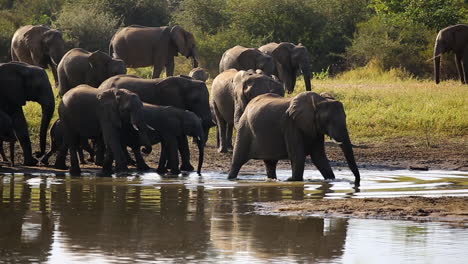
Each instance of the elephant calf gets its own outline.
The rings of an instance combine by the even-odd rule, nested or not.
[[[193,78],[193,79],[205,82],[207,81],[209,77],[209,74],[205,69],[198,67],[192,69],[189,74],[189,77]]]
[[[259,95],[267,93],[273,93],[284,97],[284,90],[281,83],[266,75],[260,70],[238,71],[234,69],[229,69],[218,75],[213,81],[211,93],[211,100],[210,104],[216,118],[217,127],[218,147],[218,152],[225,153],[232,147],[232,138],[233,128],[240,118],[247,104],[254,98]]]
[[[0,110],[0,154],[2,157],[3,161],[8,161],[3,148],[3,142],[6,141],[10,143],[10,166],[14,167],[14,157],[15,153],[14,148],[16,140],[15,134],[14,134],[12,121],[10,117],[4,112]]]
[[[192,136],[197,144],[199,152],[199,160],[197,173],[200,174],[204,156],[205,137],[201,119],[192,112],[174,107],[170,106],[160,106],[145,103],[143,109],[144,119],[147,124],[156,130],[149,132],[149,137],[152,144],[156,144],[161,142],[161,153],[157,171],[159,173],[166,173],[169,168],[171,173],[176,175],[180,173],[178,151],[179,145],[184,143],[185,136]],[[122,138],[124,144],[131,147],[134,153],[137,164],[137,168],[142,169],[148,168],[141,156],[139,150],[140,142],[133,140],[135,132],[133,129],[126,128],[126,135]]]
[[[50,150],[41,158],[41,163],[48,165],[48,161],[51,156],[58,151],[64,142],[64,131],[62,123],[58,118],[52,126],[49,132],[50,136],[51,144]],[[84,158],[83,149],[89,153],[90,157],[87,161],[94,162],[94,150],[89,144],[88,140],[84,139],[85,140],[81,140],[79,149],[78,150],[79,159],[81,164],[86,164]]]
[[[108,55],[100,51],[90,52],[80,48],[74,48],[66,53],[58,66],[59,90],[60,97],[62,96],[69,90],[81,84],[85,84],[97,88],[105,80],[113,76],[121,74],[126,74],[126,64],[121,60],[112,58]]]
[[[325,179],[334,179],[335,177],[325,153],[324,142],[324,135],[326,134],[339,143],[341,147],[349,166],[355,177],[355,185],[360,186],[360,175],[354,157],[353,151],[346,124],[346,117],[342,103],[333,99],[323,97],[313,92],[303,92],[293,98],[285,98],[272,94],[261,95],[252,100],[247,106],[239,122],[238,129],[231,167],[229,174],[229,179],[236,178],[241,167],[250,159],[260,159],[264,161],[268,178],[276,178],[276,166],[279,159],[290,159],[292,168],[292,175],[291,180],[298,181],[303,180],[303,174],[306,156],[310,155],[313,162]]]

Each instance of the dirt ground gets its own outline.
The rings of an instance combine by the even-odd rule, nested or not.
[[[412,197],[408,198],[319,200],[300,202],[294,201],[271,203],[265,204],[264,210],[268,210],[272,213],[306,215],[315,215],[403,219],[445,221],[468,224],[468,198],[435,198]],[[468,171],[468,137],[442,139],[430,142],[430,146],[424,141],[405,139],[393,139],[380,142],[361,142],[355,143],[354,151],[356,160],[360,168],[389,170],[396,169],[407,169],[430,170],[436,169]],[[223,154],[218,153],[213,143],[209,142],[205,151],[205,162],[202,171],[216,171],[225,173],[229,172],[231,153]],[[4,162],[0,172],[39,173],[65,173],[66,171],[54,169],[50,167],[30,167],[18,166],[11,168]],[[333,143],[329,142],[326,147],[327,155],[333,167],[346,167],[346,162],[339,147]],[[254,172],[265,173],[262,161],[251,160],[242,168],[241,172]],[[159,147],[155,146],[152,153],[145,159],[150,167],[156,168],[159,155]],[[82,166],[83,171],[99,171],[99,167],[90,164]],[[192,164],[197,165],[198,154],[195,146],[192,146]],[[290,169],[289,161],[280,161],[277,168]],[[20,152],[18,148],[16,162],[18,163],[22,161]],[[305,169],[316,169],[308,160]],[[54,158],[49,161],[53,164]]]
[[[260,210],[269,214],[292,215],[309,215],[327,217],[331,216],[336,217],[370,218],[387,219],[426,221],[435,221],[450,222],[462,226],[468,226],[468,197],[441,197],[437,198],[421,197],[403,197],[401,198],[375,198],[353,199],[315,199],[303,201],[285,201],[270,203],[265,203],[260,206]]]

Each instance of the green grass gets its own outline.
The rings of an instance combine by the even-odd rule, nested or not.
[[[353,141],[380,141],[389,138],[407,137],[408,138],[421,139],[422,142],[439,138],[456,137],[468,137],[468,86],[455,81],[445,81],[438,85],[428,80],[418,80],[402,73],[396,74],[397,70],[385,72],[376,70],[368,67],[347,72],[335,78],[321,78],[321,80],[312,80],[313,92],[329,92],[344,104],[347,116],[348,127]],[[24,108],[31,132],[33,142],[37,142],[41,116],[40,106],[36,103],[29,102]],[[294,96],[305,89],[301,76],[297,81],[297,85],[294,93],[286,96]],[[137,71],[143,75],[151,72],[150,67],[139,70],[130,69],[129,73],[133,74]],[[210,143],[215,144],[215,129],[211,129],[210,138]],[[53,121],[58,117],[56,112]],[[51,81],[54,79],[49,75]],[[57,98],[57,107],[59,102]]]

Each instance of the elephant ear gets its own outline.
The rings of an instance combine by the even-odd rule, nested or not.
[[[119,99],[118,95],[117,97],[118,91],[117,87],[112,89],[106,90],[98,94],[97,97],[100,107],[100,111],[102,120],[110,120],[113,126],[120,128],[122,126],[119,114]]]
[[[192,41],[189,41],[191,33],[188,32],[178,25],[177,25],[173,27],[172,28],[170,32],[171,38],[173,42],[176,46],[177,47],[177,51],[184,55],[184,56],[188,56],[190,55],[190,51],[193,43],[189,43]]]
[[[291,50],[290,43],[281,42],[272,52],[272,57],[285,68],[289,69],[291,65]]]
[[[315,93],[310,91],[301,93],[295,97],[291,100],[290,105],[286,111],[286,114],[292,119],[293,119],[297,127],[301,129],[305,133],[312,136],[316,135],[319,129],[317,117],[316,112],[318,104],[326,99]]]
[[[258,68],[256,64],[257,57],[262,54],[259,50],[252,48],[247,48],[239,54],[238,61],[239,65],[244,69],[252,69],[254,70]]]
[[[27,64],[19,62],[12,62],[8,63],[0,64],[0,71],[8,73],[2,81],[5,85],[19,88],[17,89],[4,89],[3,96],[6,97],[9,102],[18,106],[25,106],[27,97],[32,88],[32,83],[34,79],[33,74],[31,70],[31,66],[27,66]],[[17,87],[19,85],[20,83],[21,87]]]
[[[94,69],[100,69],[98,68],[102,65],[105,65],[111,61],[112,60],[111,57],[104,53],[99,50],[94,52],[93,52],[90,54],[88,59],[90,67]]]

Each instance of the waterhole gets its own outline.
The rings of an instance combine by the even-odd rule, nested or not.
[[[89,174],[79,177],[47,175],[0,174],[0,262],[87,263],[209,263],[256,262],[267,263],[467,263],[468,229],[437,222],[424,222],[282,216],[257,214],[253,204],[257,202],[287,200],[419,196],[468,196],[468,173],[453,171],[383,171],[361,170],[362,183],[359,189],[353,188],[353,176],[348,170],[336,171],[336,181],[323,181],[318,171],[305,171],[305,182],[284,182],[291,172],[279,170],[278,181],[266,181],[264,174],[242,174],[237,181],[226,181],[227,174],[205,173],[200,177],[195,174],[173,178],[164,178],[154,173],[122,177],[102,178]]]

